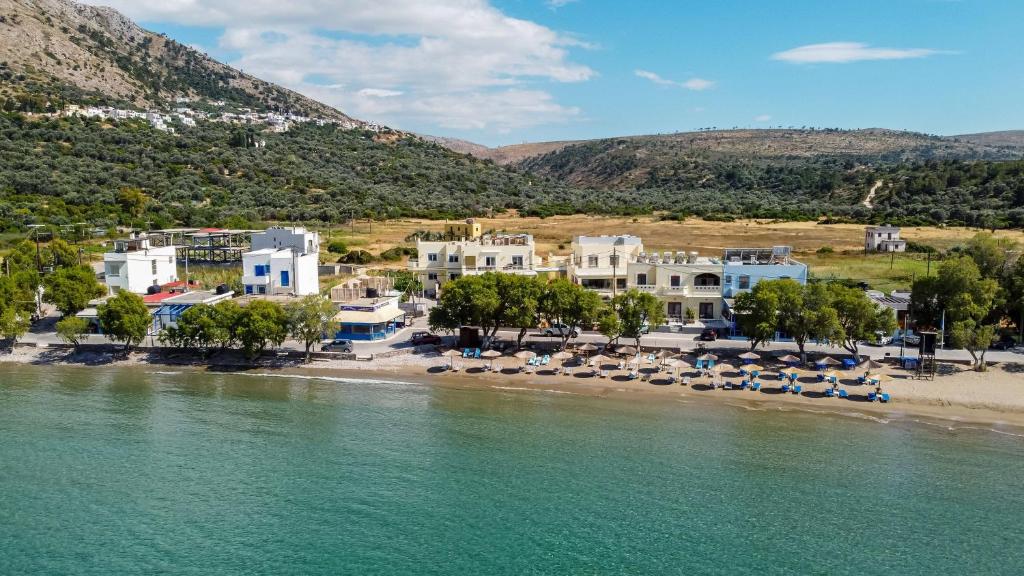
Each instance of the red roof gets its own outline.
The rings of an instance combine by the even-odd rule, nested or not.
[[[147,294],[143,296],[144,303],[149,304],[155,304],[161,302],[166,299],[181,294],[177,292],[167,292],[161,292],[153,294]]]
[[[217,228],[202,228],[198,231],[207,233],[216,232],[220,232],[224,230],[225,229]]]

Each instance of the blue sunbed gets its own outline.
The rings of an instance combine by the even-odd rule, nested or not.
[[[713,360],[709,360],[708,363],[707,367],[709,370],[714,368],[715,364],[715,361]]]
[[[840,389],[838,395],[839,398],[848,398],[849,396],[847,390],[843,389]]]
[[[726,382],[723,387],[724,389],[729,390],[733,389],[733,386],[731,382]]]
[[[701,371],[704,367],[704,361],[702,360],[697,360],[695,364],[695,368]]]
[[[790,390],[790,385],[788,384],[783,384],[781,388],[781,391],[784,393],[788,393]]]
[[[869,392],[867,397],[869,402],[870,401],[872,402],[877,400],[877,396],[876,392]]]
[[[802,390],[802,386],[798,384],[793,387],[792,393],[796,394],[800,394]]]
[[[741,381],[740,385],[740,389],[745,389],[750,385],[750,381],[745,379]]]
[[[780,381],[786,380],[788,377],[786,373],[780,371],[778,374],[778,378],[776,378]]]
[[[828,397],[834,397],[835,393],[834,389],[832,388],[826,388],[824,392],[825,396]]]
[[[541,364],[547,366],[550,362],[550,355],[544,355],[542,359]]]
[[[759,390],[761,386],[760,382],[756,381],[754,381],[751,385],[751,390],[755,391]]]
[[[474,359],[480,359],[481,357],[481,350],[478,348],[476,348],[473,355]]]
[[[879,397],[880,401],[882,402],[886,402],[886,403],[890,401],[890,395],[887,393],[882,393]]]

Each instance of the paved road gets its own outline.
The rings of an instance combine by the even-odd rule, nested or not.
[[[426,318],[420,318],[388,340],[375,342],[356,342],[354,347],[356,355],[365,356],[411,347],[408,340],[412,332],[426,330]],[[693,350],[699,345],[695,333],[654,332],[643,337],[640,345],[647,347],[670,348]],[[50,314],[32,327],[31,331],[20,341],[30,343],[54,344],[61,343],[53,328],[57,318],[54,314]],[[901,356],[900,346],[880,346],[862,345],[858,353],[876,359]],[[997,362],[1024,362],[1024,349],[1018,348],[1010,351],[989,351],[986,355],[987,360]],[[704,343],[709,349],[740,352],[749,349],[747,341],[733,340],[718,340]],[[790,342],[774,342],[758,348],[757,352],[781,353],[796,353],[796,345]],[[970,355],[965,350],[938,350],[936,356],[938,360],[959,361],[970,361]],[[809,353],[824,353],[839,357],[848,356],[848,352],[840,347],[812,345],[806,346]],[[595,332],[585,332],[571,342],[580,343],[590,342],[600,345],[608,342],[604,336]],[[525,338],[526,343],[558,343],[558,338],[544,336],[538,331],[531,331]],[[498,336],[501,340],[514,341],[518,336],[518,330],[499,330]],[[304,349],[302,343],[295,341],[286,341],[279,349],[300,351]],[[100,343],[109,341],[103,336],[90,336],[88,343]],[[159,344],[155,338],[147,338],[141,347],[146,347]],[[904,355],[917,356],[916,350],[908,349]],[[455,339],[447,336],[446,341],[453,344]],[[625,340],[619,341],[624,344],[633,344]]]

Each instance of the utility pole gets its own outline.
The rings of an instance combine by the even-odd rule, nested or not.
[[[927,255],[927,271],[926,276],[930,276],[931,256],[931,255],[930,251]]]
[[[612,261],[613,273],[613,283],[612,287],[613,299],[616,295],[617,289],[617,266],[618,262],[617,251],[617,247],[613,247]]]

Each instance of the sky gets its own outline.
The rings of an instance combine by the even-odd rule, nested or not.
[[[882,127],[945,135],[1024,128],[1024,32],[1024,2],[1015,0],[197,0],[87,0],[118,9],[150,30],[163,33],[244,71],[333,105],[353,117],[415,132],[460,138],[488,145],[685,131],[703,128],[802,126],[854,128]]]

